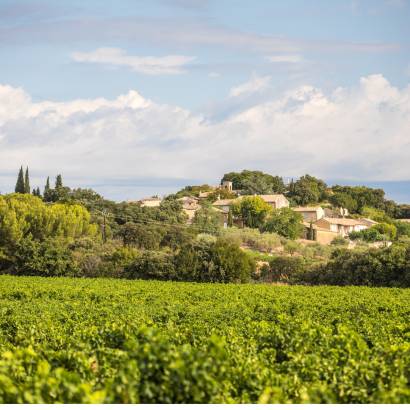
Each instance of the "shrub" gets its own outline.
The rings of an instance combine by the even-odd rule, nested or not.
[[[304,228],[302,224],[303,220],[302,216],[298,213],[289,208],[282,208],[280,209],[276,209],[272,211],[264,225],[263,224],[262,230],[268,232],[273,232],[290,239],[295,239],[301,236]]]
[[[169,280],[173,280],[175,277],[175,267],[173,261],[173,257],[170,253],[151,251],[145,251],[125,268],[125,274],[128,279],[146,279]]]
[[[272,259],[269,263],[269,270],[268,275],[264,280],[273,281],[283,281],[287,282],[291,280],[291,278],[300,274],[304,272],[305,267],[306,263],[304,258],[300,257],[295,257],[277,256]]]
[[[19,241],[15,249],[13,268],[18,275],[58,276],[72,276],[78,274],[78,267],[75,263],[71,252],[64,241],[57,239],[49,238],[41,242],[35,241],[30,238],[25,238]]]

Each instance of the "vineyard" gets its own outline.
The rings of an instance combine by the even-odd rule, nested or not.
[[[204,284],[106,279],[80,279],[0,276],[0,403],[299,403],[410,403],[410,290],[355,287],[320,287]]]

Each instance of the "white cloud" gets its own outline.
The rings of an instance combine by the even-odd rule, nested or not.
[[[274,55],[274,56],[270,56],[266,57],[268,61],[272,62],[273,63],[299,63],[304,61],[301,55]]]
[[[410,179],[410,169],[407,165],[410,154],[410,87],[399,89],[394,87],[380,74],[362,78],[355,87],[342,88],[326,93],[310,85],[296,88],[245,109],[219,121],[192,113],[177,106],[158,104],[143,97],[135,90],[111,100],[102,98],[64,102],[41,101],[35,103],[24,90],[7,86],[0,86],[0,161],[3,174],[14,173],[6,189],[11,189],[16,169],[23,163],[29,165],[30,169],[44,175],[62,172],[66,177],[83,181],[82,185],[88,185],[90,180],[102,183],[122,178],[169,178],[200,179],[206,182],[216,181],[225,171],[251,168],[282,175],[300,175],[308,172],[325,178],[386,180],[391,179]],[[254,78],[246,85],[232,93],[245,98],[248,93],[266,86],[268,79],[257,82]],[[124,188],[123,197],[129,198],[134,195]],[[6,191],[4,184],[0,189]]]
[[[254,74],[251,79],[247,82],[234,87],[230,91],[230,97],[236,97],[246,95],[248,95],[262,91],[268,88],[271,78],[270,76],[259,77]]]
[[[108,64],[115,66],[125,66],[137,72],[150,75],[173,74],[180,74],[184,72],[184,66],[194,60],[196,57],[177,55],[170,55],[161,57],[145,56],[145,57],[129,55],[123,50],[118,48],[99,48],[94,51],[88,52],[74,52],[71,56],[74,61],[78,62]]]

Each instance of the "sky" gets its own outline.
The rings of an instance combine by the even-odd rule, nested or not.
[[[92,187],[112,200],[135,199],[148,195],[170,193],[186,185],[201,183],[217,184],[225,172],[255,169],[290,178],[308,173],[330,181],[349,181],[355,183],[384,184],[393,199],[410,202],[410,0],[281,0],[154,0],[150,1],[126,0],[0,0],[0,193],[13,191],[19,165],[30,167],[32,185],[44,186],[45,177],[62,173],[66,185]]]

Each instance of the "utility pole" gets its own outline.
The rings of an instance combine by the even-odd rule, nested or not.
[[[102,215],[103,219],[103,221],[101,225],[102,231],[102,237],[103,243],[106,243],[107,239],[106,227],[107,223],[107,217],[111,216],[105,208],[103,211],[96,210],[98,211],[95,211],[99,213]]]

